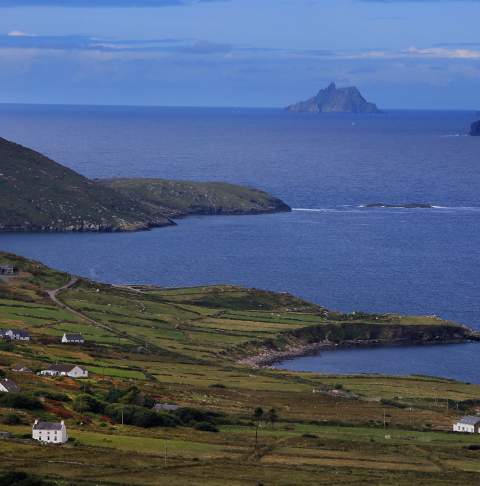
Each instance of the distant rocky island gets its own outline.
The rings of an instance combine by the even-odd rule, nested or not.
[[[472,122],[470,133],[471,136],[480,136],[480,120],[473,123]]]
[[[33,150],[0,138],[0,232],[11,231],[51,232],[62,231],[135,231],[164,226],[174,225],[172,218],[194,214],[256,214],[289,211],[290,207],[282,201],[260,190],[230,184],[169,181],[158,179],[131,179],[100,181],[91,180]]]
[[[289,106],[285,109],[290,112],[328,113],[381,113],[375,104],[367,101],[356,87],[337,88],[335,83],[331,83],[328,87],[319,91],[317,95],[307,100]]]

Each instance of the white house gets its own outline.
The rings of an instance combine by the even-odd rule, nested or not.
[[[18,393],[20,390],[19,386],[13,381],[7,378],[3,378],[5,379],[0,379],[0,392],[7,392]]]
[[[480,416],[465,416],[453,425],[453,432],[474,433],[479,433],[480,429]]]
[[[77,365],[61,364],[51,365],[48,369],[40,371],[40,374],[46,376],[67,376],[73,378],[88,378],[88,370],[82,367]]]
[[[84,344],[85,341],[82,335],[80,334],[64,333],[64,334],[61,340],[62,343],[73,344]]]
[[[48,422],[44,422],[37,419],[34,424],[32,428],[32,439],[45,443],[51,443],[62,444],[68,442],[68,436],[66,427],[64,421],[59,422],[61,423]]]
[[[4,336],[12,340],[30,341],[30,335],[27,331],[23,330],[15,329],[9,329],[4,332]]]

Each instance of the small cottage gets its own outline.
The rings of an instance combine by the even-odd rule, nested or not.
[[[41,371],[40,374],[46,376],[52,376],[54,377],[59,376],[67,376],[71,378],[88,378],[88,370],[82,367],[77,365],[61,364],[56,364],[51,366],[47,369]]]
[[[0,379],[0,392],[8,393],[9,392],[14,393],[18,393],[20,390],[19,386],[13,381],[7,378],[3,378],[5,379]]]
[[[10,369],[14,372],[19,373],[33,373],[33,371],[29,368],[25,366],[21,365],[17,365]]]
[[[68,436],[66,427],[64,421],[58,423],[52,422],[48,422],[40,421],[37,419],[34,424],[32,428],[32,439],[45,443],[51,443],[62,444],[68,442]]]
[[[80,334],[64,333],[62,338],[61,341],[62,343],[71,344],[84,344],[85,341],[82,335]]]
[[[180,408],[178,405],[166,403],[157,403],[153,406],[153,410],[157,412],[166,411],[174,411],[179,409]]]
[[[479,433],[480,427],[480,416],[465,416],[453,425],[453,431],[456,432],[470,433],[474,434],[475,433]]]
[[[17,269],[14,265],[8,264],[0,264],[0,275],[12,275],[16,274],[18,270]]]
[[[26,341],[30,341],[30,335],[28,331],[16,329],[9,329],[5,331],[4,332],[4,338],[14,340]]]

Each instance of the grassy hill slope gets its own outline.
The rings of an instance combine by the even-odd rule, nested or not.
[[[154,214],[141,204],[106,187],[100,187],[92,181],[32,150],[0,138],[0,230],[51,231],[73,230],[77,231],[124,230],[145,229],[152,226],[159,226],[172,224],[167,218],[159,214]]]
[[[112,179],[99,182],[104,186],[116,190],[127,196],[146,203],[153,209],[174,218],[189,215],[214,215],[256,214],[289,211],[290,209],[284,202],[260,190],[236,185],[218,182],[205,182],[175,181],[160,179]]]
[[[433,484],[454,485],[475,484],[478,479],[478,454],[480,435],[468,436],[448,433],[452,423],[460,414],[473,413],[480,395],[480,386],[427,377],[338,376],[297,373],[240,365],[238,359],[267,346],[280,348],[297,340],[328,339],[343,342],[342,329],[348,325],[350,336],[394,338],[398,333],[422,330],[431,336],[468,337],[467,328],[433,318],[335,313],[287,294],[228,286],[165,289],[145,286],[119,287],[72,277],[16,255],[0,253],[0,263],[14,263],[21,271],[14,278],[0,278],[0,328],[26,328],[33,334],[31,343],[0,342],[0,373],[17,382],[22,390],[19,396],[0,397],[0,430],[12,433],[12,438],[0,440],[0,483],[2,472],[23,471],[47,478],[57,485],[145,485],[172,484],[196,486],[271,484],[282,486],[297,484]],[[45,447],[28,439],[32,421],[36,418],[66,421],[71,441],[63,447]],[[43,377],[32,373],[14,373],[11,368],[21,363],[36,372],[56,362],[83,364],[91,373],[88,380]],[[81,346],[60,344],[63,332],[82,332],[87,342]],[[179,412],[151,413],[152,401],[178,404]],[[260,420],[258,444],[253,410],[260,406],[267,414]],[[71,282],[71,286],[58,294],[56,304],[46,293]],[[273,422],[267,417],[273,407],[279,417]]]

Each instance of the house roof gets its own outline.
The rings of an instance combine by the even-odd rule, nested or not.
[[[0,384],[9,392],[18,392],[21,390],[20,389],[16,383],[11,380],[7,378],[0,380]]]
[[[14,335],[18,335],[22,337],[29,337],[30,335],[28,331],[16,329],[11,329]]]
[[[466,417],[462,417],[457,423],[460,423],[464,425],[475,425],[480,423],[480,416],[464,416]]]
[[[50,422],[36,421],[32,428],[35,430],[50,430],[48,431],[62,430],[63,424],[61,423]]]
[[[48,370],[50,371],[63,372],[68,372],[72,370],[77,365],[61,364],[55,364],[50,366],[49,366]]]
[[[32,370],[26,366],[22,365],[15,365],[12,369],[12,371],[17,372],[32,372]]]
[[[66,339],[71,340],[82,340],[84,339],[82,335],[83,334],[75,333],[65,333],[64,336]]]
[[[156,403],[153,408],[157,411],[172,411],[176,410],[180,408],[178,405],[166,403]]]

